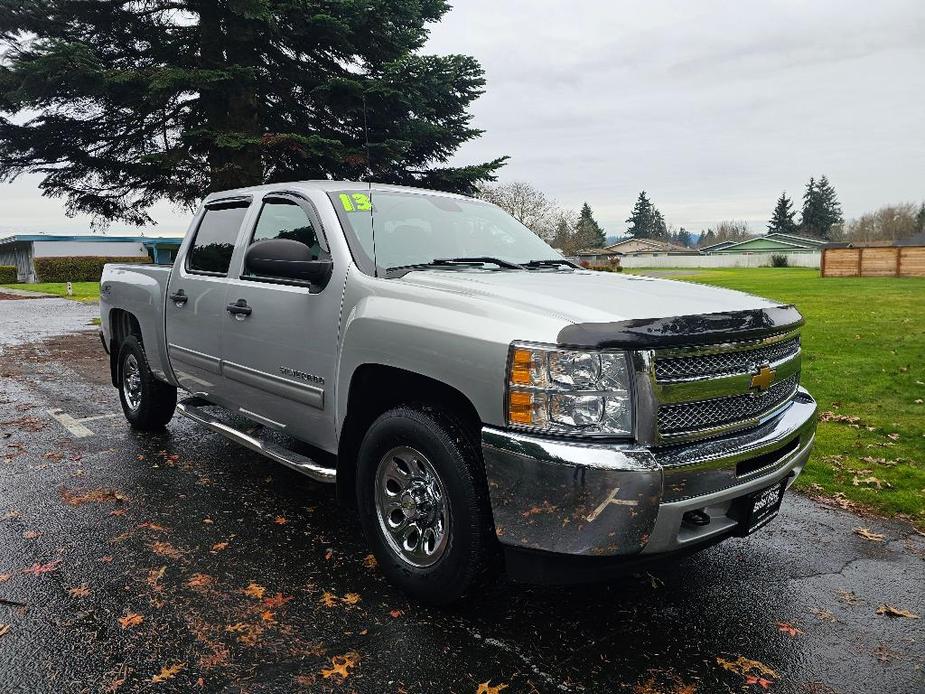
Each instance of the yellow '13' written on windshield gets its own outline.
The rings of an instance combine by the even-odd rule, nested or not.
[[[372,208],[371,202],[368,195],[361,193],[354,193],[350,195],[344,193],[340,193],[339,198],[346,212],[365,211],[370,211]]]

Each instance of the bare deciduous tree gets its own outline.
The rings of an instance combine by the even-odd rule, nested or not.
[[[549,241],[555,237],[559,223],[563,215],[556,202],[531,184],[521,181],[486,185],[479,189],[479,197],[500,207],[543,238]]]
[[[845,235],[847,240],[860,242],[888,240],[899,240],[911,237],[919,232],[918,207],[911,203],[901,203],[893,205],[887,205],[850,221],[847,225]]]

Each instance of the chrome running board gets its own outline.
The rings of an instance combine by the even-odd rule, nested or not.
[[[272,442],[260,440],[225,423],[203,410],[202,407],[218,407],[196,396],[181,400],[177,405],[177,411],[182,415],[268,458],[306,475],[319,482],[332,483],[336,482],[336,470],[324,467],[309,458],[299,454]]]

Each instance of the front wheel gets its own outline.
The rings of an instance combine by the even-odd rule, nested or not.
[[[144,431],[155,431],[163,429],[173,416],[177,399],[177,388],[156,379],[149,368],[144,349],[136,336],[130,334],[122,343],[118,358],[118,380],[121,405],[126,418],[132,427]]]
[[[399,407],[384,413],[370,427],[360,447],[357,474],[357,500],[364,532],[383,571],[391,582],[418,599],[433,604],[446,604],[461,598],[478,578],[488,576],[494,545],[491,517],[480,457],[470,438],[454,418],[430,408]]]

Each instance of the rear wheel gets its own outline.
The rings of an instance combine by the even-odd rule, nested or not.
[[[177,398],[177,389],[155,378],[148,365],[143,347],[135,335],[130,335],[122,342],[118,359],[118,379],[120,399],[125,416],[133,428],[146,431],[161,430],[171,419],[175,410]]]
[[[399,407],[384,413],[369,428],[360,447],[357,475],[357,499],[364,531],[381,568],[392,583],[420,600],[434,604],[446,604],[461,598],[477,580],[489,574],[490,559],[495,549],[490,510],[479,456],[476,447],[458,422],[450,416],[429,408]]]

